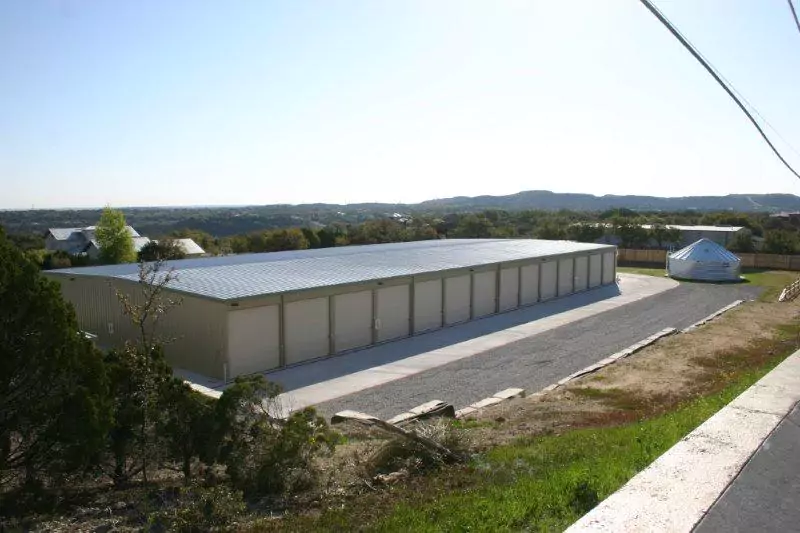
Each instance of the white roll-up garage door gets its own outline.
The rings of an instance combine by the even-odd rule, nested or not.
[[[407,336],[409,333],[410,299],[409,285],[400,285],[396,286],[381,288],[376,291],[376,325],[378,342]]]
[[[589,266],[588,256],[577,256],[575,259],[574,286],[575,292],[586,290],[588,288],[589,270],[588,272]]]
[[[440,328],[442,324],[442,280],[438,279],[421,282],[415,282],[414,287],[414,333]]]
[[[529,305],[535,303],[539,300],[539,265],[537,264],[522,266],[520,275],[521,279],[520,305]]]
[[[358,348],[372,344],[372,321],[373,317],[372,300],[372,290],[336,295],[333,297],[334,309],[334,349],[338,352]]]
[[[285,356],[287,365],[319,357],[329,355],[329,347],[328,297],[324,297],[293,302],[285,304],[284,318],[285,322]]]
[[[558,269],[558,296],[564,296],[573,293],[573,258],[569,258],[567,259],[560,259]]]
[[[602,281],[602,256],[598,254],[590,255],[589,262],[589,287],[592,288],[601,285]]]
[[[614,283],[616,277],[615,270],[616,263],[615,252],[614,251],[610,252],[603,253],[603,284],[609,284]]]
[[[466,321],[470,319],[470,275],[445,278],[445,323],[449,325]]]
[[[489,315],[495,313],[496,307],[496,271],[477,272],[473,276],[473,317],[476,318]]]
[[[558,281],[557,276],[557,261],[551,261],[540,264],[541,274],[540,297],[543,301],[555,297],[557,293],[557,285]]]
[[[279,330],[279,305],[266,306],[232,311],[228,312],[228,377],[233,378],[239,375],[274,369],[280,367]]]
[[[504,311],[516,308],[519,304],[518,300],[519,294],[519,283],[520,273],[519,268],[504,268],[500,270],[500,293],[499,310]]]

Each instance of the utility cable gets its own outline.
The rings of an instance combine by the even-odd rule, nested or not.
[[[664,18],[675,30],[697,53],[716,73],[753,113],[761,119],[764,124],[768,127],[796,154],[800,157],[800,151],[791,144],[769,121],[741,92],[737,90],[733,83],[724,76],[709,59],[702,54],[697,48],[669,19],[666,15],[661,13]]]
[[[749,111],[741,101],[721,78],[708,62],[666,18],[650,0],[639,0],[673,35],[703,66],[708,72],[735,102],[742,111],[748,118],[777,157],[799,180],[800,174],[789,164],[772,143],[761,127]]]
[[[798,19],[798,15],[793,4],[792,0],[787,0],[792,14],[795,22],[799,32],[800,30],[800,19]]]

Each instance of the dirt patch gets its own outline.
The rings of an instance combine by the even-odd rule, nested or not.
[[[574,380],[566,386],[547,393],[512,401],[483,410],[475,417],[476,421],[492,422],[491,427],[479,427],[476,436],[481,448],[487,448],[508,442],[516,437],[559,432],[569,428],[624,423],[669,409],[679,403],[720,388],[731,373],[760,365],[785,344],[797,345],[799,330],[793,324],[800,315],[800,305],[796,302],[785,304],[757,302],[748,302],[711,322],[690,332],[667,337],[629,357],[596,372]]]

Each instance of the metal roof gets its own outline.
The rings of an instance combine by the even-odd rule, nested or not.
[[[674,229],[682,231],[691,231],[712,232],[735,233],[745,228],[744,227],[738,226],[720,226],[698,225],[678,225],[668,224],[664,226],[669,229]],[[653,225],[647,224],[640,226],[645,229],[652,229]]]
[[[689,279],[701,281],[734,281],[740,279],[740,261],[738,257],[723,247],[708,239],[701,239],[688,246],[668,256],[667,265],[667,271],[671,277],[679,279]]]
[[[67,228],[49,228],[48,231],[57,240],[68,240],[72,234],[79,233],[83,235],[86,241],[91,241],[95,239],[95,234],[96,226],[87,226],[89,227]],[[136,230],[130,226],[125,226],[125,228],[131,236],[135,238],[140,236]]]
[[[665,224],[664,227],[668,229],[673,229],[681,231],[721,232],[724,233],[735,233],[745,228],[741,226],[720,226],[698,225],[685,225]],[[590,223],[589,226],[596,227],[613,228],[613,223]],[[651,229],[656,225],[652,224],[642,224],[638,226],[644,229]],[[583,223],[576,223],[573,225],[583,225]]]
[[[177,277],[170,283],[169,289],[218,300],[232,300],[330,286],[349,284],[463,268],[467,268],[523,259],[553,256],[585,251],[614,249],[614,246],[572,242],[523,239],[453,239],[343,247],[308,250],[187,259],[167,262]],[[48,271],[48,275],[97,276],[138,281],[138,264],[123,264]]]
[[[734,263],[738,264],[740,260],[737,256],[725,248],[714,242],[708,239],[703,238],[669,255],[670,260],[676,260],[700,262],[711,262]]]
[[[181,249],[186,255],[200,255],[206,253],[193,239],[189,238],[180,238],[178,239],[174,239],[174,241]]]

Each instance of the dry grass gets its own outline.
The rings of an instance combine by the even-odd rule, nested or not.
[[[665,338],[630,357],[572,382],[567,386],[544,395],[512,401],[483,411],[477,420],[502,420],[503,424],[481,432],[482,449],[506,443],[521,435],[554,433],[569,428],[623,423],[666,411],[687,400],[718,391],[736,375],[762,366],[777,353],[798,345],[800,306],[797,302],[785,304],[758,302],[748,302],[714,321],[691,332]]]

